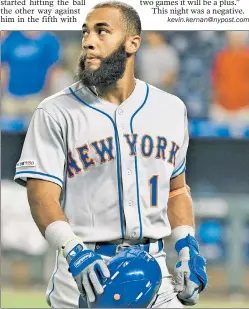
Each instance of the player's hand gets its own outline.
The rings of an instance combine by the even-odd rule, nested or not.
[[[204,258],[199,254],[199,249],[198,244],[195,238],[189,235],[185,238],[181,239],[177,242],[175,246],[178,255],[183,248],[189,248],[189,257],[190,258],[186,259],[180,255],[180,261],[176,264],[175,269],[175,288],[178,293],[178,299],[185,305],[195,305],[198,301],[199,297],[199,293],[205,289],[207,285],[208,281],[206,270],[206,262]]]
[[[106,278],[110,278],[110,273],[108,268],[102,259],[100,255],[95,254],[92,250],[83,249],[83,247],[80,243],[73,247],[70,251],[66,256],[67,261],[69,265],[69,270],[74,278],[81,294],[84,299],[86,296],[90,303],[95,301],[95,293],[102,294],[104,291],[100,281],[100,277]]]

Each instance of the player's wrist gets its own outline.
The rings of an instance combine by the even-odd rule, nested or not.
[[[63,245],[62,244],[61,250],[61,254],[66,258],[67,258],[69,254],[73,252],[77,252],[77,253],[88,249],[87,247],[80,238],[77,237],[68,241]]]
[[[48,225],[45,231],[45,238],[51,246],[61,251],[65,257],[77,244],[81,244],[83,247],[83,249],[87,249],[86,245],[83,242],[77,235],[73,232],[69,223],[65,221],[56,221]]]
[[[188,246],[184,246],[182,249],[181,247],[178,251],[178,245],[182,239],[185,239],[189,234],[191,237],[195,237],[195,231],[193,227],[187,225],[183,225],[177,227],[172,230],[171,236],[175,244],[175,247],[178,254],[180,260],[189,260],[190,258],[190,251]]]
[[[180,225],[182,226],[178,226],[172,230],[171,235],[171,237],[175,243],[179,240],[186,237],[189,233],[192,237],[195,237],[195,231],[193,227],[188,225]]]

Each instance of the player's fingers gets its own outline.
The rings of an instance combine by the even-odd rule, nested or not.
[[[79,275],[78,276],[74,278],[78,287],[79,291],[82,296],[83,297],[85,293],[83,285],[82,277],[83,276]]]
[[[178,294],[180,298],[184,299],[188,299],[192,297],[196,294],[196,291],[198,294],[199,287],[196,283],[190,280],[189,281],[188,274],[185,273],[184,276],[185,276],[184,290],[183,290]]]
[[[181,300],[183,300],[185,305],[194,305],[198,303],[199,297],[198,288],[196,289],[192,292],[191,296],[186,297],[185,294],[186,293],[180,293],[178,294],[178,298]]]
[[[95,271],[94,270],[90,271],[89,276],[89,277],[94,288],[97,294],[101,294],[105,291],[104,290],[101,284]]]
[[[198,293],[198,289],[194,289],[190,292],[191,291],[186,291],[186,289],[178,293],[178,297],[181,299],[188,299],[192,297],[195,293],[197,291]]]
[[[109,278],[110,276],[110,272],[106,264],[102,261],[101,260],[98,264],[98,268],[103,278],[104,277]]]
[[[176,292],[180,292],[184,290],[184,274],[183,272],[180,272],[176,273],[176,274],[174,278],[174,284],[175,290]]]
[[[90,281],[87,274],[86,274],[84,275],[83,276],[83,281],[82,281],[84,289],[85,289],[86,294],[89,301],[90,302],[94,302],[95,300],[95,295],[93,291],[92,287],[90,283]]]

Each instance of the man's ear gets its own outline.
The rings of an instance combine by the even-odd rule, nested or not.
[[[137,35],[135,36],[131,36],[127,38],[125,45],[125,51],[129,54],[135,54],[139,48],[141,44],[141,37]]]

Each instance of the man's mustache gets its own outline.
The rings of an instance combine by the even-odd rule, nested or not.
[[[80,58],[80,63],[85,63],[87,59],[91,59],[95,58],[93,59],[98,59],[102,61],[104,60],[104,58],[100,56],[91,55],[87,55],[88,54],[84,55],[81,55]]]

